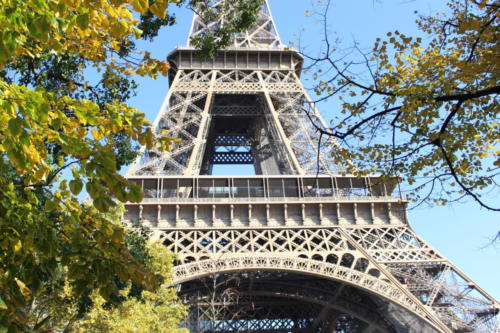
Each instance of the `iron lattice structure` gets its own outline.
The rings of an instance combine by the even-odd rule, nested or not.
[[[170,136],[182,139],[168,152],[144,149],[127,174],[128,179],[139,184],[146,195],[140,204],[128,203],[123,219],[126,223],[140,222],[152,228],[152,239],[161,241],[179,257],[173,278],[181,297],[192,307],[184,325],[194,332],[499,332],[498,316],[500,304],[456,267],[416,235],[408,224],[405,198],[394,193],[397,180],[382,183],[376,175],[359,178],[347,175],[333,163],[331,156],[340,148],[334,140],[328,139],[319,144],[320,138],[311,121],[325,125],[300,82],[300,74],[303,60],[297,51],[283,48],[266,2],[254,30],[234,37],[234,44],[209,61],[199,60],[192,46],[178,48],[169,55],[171,66],[169,92],[154,124],[158,135],[168,130]],[[216,164],[252,164],[257,175],[232,177],[211,175]],[[208,29],[216,29],[221,22],[206,23],[195,14],[190,36],[202,34]]]

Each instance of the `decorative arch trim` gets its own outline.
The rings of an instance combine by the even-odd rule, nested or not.
[[[331,280],[338,281],[360,288],[374,295],[382,297],[404,308],[425,321],[438,331],[444,331],[431,320],[421,308],[422,304],[417,304],[401,290],[396,286],[387,281],[353,269],[335,264],[324,262],[320,262],[309,259],[271,256],[261,255],[253,255],[251,256],[236,256],[229,258],[209,259],[176,266],[173,271],[172,284],[178,284],[213,274],[219,273],[263,270],[272,271],[286,271],[301,274],[312,275]]]

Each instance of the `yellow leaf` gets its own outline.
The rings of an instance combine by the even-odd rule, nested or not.
[[[170,70],[170,66],[168,62],[166,61],[162,61],[164,62],[160,62],[159,67],[159,69],[162,75],[166,76],[168,73],[169,68]]]
[[[22,242],[19,240],[18,240],[14,243],[13,247],[13,251],[14,253],[18,253],[22,248]]]
[[[72,8],[75,8],[79,6],[80,2],[80,0],[62,0],[63,3]]]
[[[129,28],[129,24],[124,20],[121,20],[112,25],[111,30],[112,33],[114,37],[119,38],[123,37],[127,32]]]
[[[98,129],[95,128],[91,130],[91,133],[94,139],[98,141],[102,139],[103,137],[101,133]]]
[[[47,174],[50,170],[46,165],[40,165],[33,175],[35,181],[39,181],[44,180]]]
[[[147,12],[149,5],[149,1],[147,0],[135,0],[131,2],[134,9],[135,10],[140,13],[143,14]]]
[[[157,0],[149,9],[153,14],[160,18],[165,18],[166,16],[166,10],[168,6],[168,1],[164,0]]]
[[[28,287],[20,280],[16,278],[15,277],[15,281],[18,286],[20,290],[23,295],[23,296],[28,297],[30,294],[31,293]]]

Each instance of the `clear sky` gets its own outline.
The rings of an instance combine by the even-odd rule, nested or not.
[[[500,229],[500,213],[486,211],[470,201],[447,207],[421,207],[409,211],[410,223],[417,233],[497,299],[500,299],[500,242],[491,246],[491,240]],[[417,34],[414,22],[416,9],[423,14],[429,14],[442,9],[445,1],[427,0],[412,1],[404,0],[333,0],[329,20],[333,38],[339,38],[346,47],[355,41],[363,48],[371,48],[376,37],[383,36],[389,31],[398,30],[407,35]],[[306,11],[312,11],[311,2],[307,0],[270,0],[271,9],[283,43],[287,44],[291,41],[296,41],[299,33],[303,35],[303,45],[307,45],[312,50],[321,43],[321,38],[314,15],[306,18]],[[154,43],[139,43],[140,48],[150,51],[156,58],[164,58],[176,46],[185,46],[192,17],[192,13],[185,9],[175,9],[178,19],[178,25],[164,29]],[[168,90],[168,83],[165,77],[154,81],[150,79],[138,79],[139,87],[137,96],[131,100],[131,105],[144,112],[149,120],[153,121]],[[335,112],[335,105],[327,103],[319,107],[321,112],[327,120],[329,113]]]

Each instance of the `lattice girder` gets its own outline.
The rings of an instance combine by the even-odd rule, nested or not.
[[[343,169],[333,163],[332,155],[340,146],[331,138],[323,138],[323,148],[318,152],[319,135],[311,124],[310,117],[322,122],[321,117],[310,101],[294,71],[269,71],[217,70],[206,73],[200,70],[178,70],[164,105],[156,121],[156,132],[159,136],[163,130],[168,130],[170,136],[180,138],[180,142],[174,144],[171,152],[153,153],[142,151],[141,157],[129,170],[128,175],[153,174],[196,174],[202,170],[201,164],[206,137],[210,125],[220,109],[213,107],[213,97],[226,94],[257,95],[260,102],[258,114],[263,113],[261,118],[265,120],[266,127],[269,131],[270,145],[278,159],[278,164],[282,173],[315,174],[318,170],[322,174],[335,174]],[[227,157],[221,155],[218,163],[227,162],[236,163],[240,160],[250,164],[250,159],[246,154]],[[188,158],[174,158],[187,146],[193,148]],[[225,110],[230,115],[234,115],[229,105]],[[160,164],[149,161],[162,159]],[[176,162],[166,163],[173,160]],[[175,168],[171,169],[172,164]]]
[[[405,309],[425,322],[428,328],[439,331],[440,322],[432,322],[432,315],[427,309],[415,301],[390,282],[386,280],[379,279],[364,273],[343,266],[326,263],[321,264],[312,260],[274,257],[270,256],[261,255],[257,256],[236,256],[229,259],[203,260],[188,264],[177,266],[174,271],[174,283],[180,283],[227,272],[251,272],[274,271],[283,273],[288,272],[298,274],[304,274],[314,276],[325,279],[328,281],[338,281],[364,290]],[[446,327],[440,328],[446,331]]]
[[[318,332],[336,332],[343,329],[348,332],[397,332],[392,322],[394,318],[389,320],[386,309],[388,305],[385,301],[359,289],[337,281],[321,279],[310,276],[293,274],[284,272],[257,271],[248,273],[222,273],[182,284],[180,292],[181,297],[191,306],[190,316],[193,323],[193,316],[205,318],[202,322],[209,322],[213,325],[236,324],[239,330],[268,330],[270,324],[276,329],[291,329],[292,324],[294,329]],[[416,327],[426,327],[421,322],[417,325],[414,317],[405,310],[400,309]],[[209,321],[212,312],[217,312],[219,316],[217,321]],[[432,328],[428,326],[426,332],[432,332]]]
[[[217,269],[224,269],[227,265],[221,262],[235,260],[240,263],[246,262],[240,256],[260,256],[265,264],[260,268],[268,268],[268,260],[282,269],[292,269],[297,263],[288,263],[291,257],[317,262],[319,266],[315,274],[330,265],[361,271],[380,280],[387,280],[381,272],[381,265],[374,265],[374,258],[393,276],[418,300],[427,307],[432,308],[434,312],[445,324],[479,332],[488,332],[499,325],[495,318],[498,313],[498,305],[446,260],[415,235],[412,230],[406,227],[376,227],[344,228],[242,230],[180,231],[162,232],[162,238],[167,248],[179,254],[180,260],[190,267],[188,270],[198,270],[196,262],[205,267],[216,261]],[[386,256],[387,252],[395,253],[398,248],[398,256]],[[184,275],[183,266],[179,266],[179,275]],[[345,277],[349,275],[344,272],[338,276]],[[349,235],[356,235],[356,238],[345,237]],[[364,250],[359,252],[361,244]],[[239,269],[245,269],[243,263]]]

